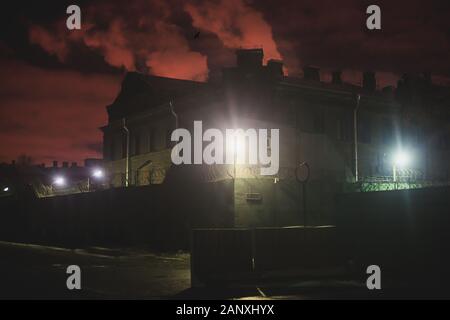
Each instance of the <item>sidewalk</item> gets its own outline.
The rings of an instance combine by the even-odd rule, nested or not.
[[[189,255],[185,253],[181,254],[155,254],[143,250],[129,249],[111,249],[103,248],[69,249],[27,244],[0,242],[0,254],[2,258],[0,262],[0,299],[118,299],[162,299],[171,297],[190,287]],[[81,267],[81,282],[82,290],[69,291],[66,286],[66,267],[73,264]]]

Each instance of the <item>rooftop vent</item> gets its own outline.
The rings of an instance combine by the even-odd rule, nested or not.
[[[338,85],[342,84],[342,77],[341,79],[342,72],[340,71],[333,71],[332,74],[332,84]]]
[[[321,70],[317,67],[309,66],[305,66],[303,69],[304,75],[304,79],[307,80],[320,81],[320,76],[319,71]]]
[[[239,68],[248,69],[254,69],[261,68],[263,64],[263,58],[264,54],[262,49],[239,49],[236,51],[237,65]]]
[[[280,60],[270,59],[268,63],[267,61],[267,68],[272,75],[277,76],[284,76],[283,69],[283,61]]]
[[[363,89],[369,92],[371,92],[375,91],[376,87],[376,81],[375,72],[369,71],[367,71],[363,73]]]
[[[283,62],[280,60],[270,59],[267,64],[267,68],[269,71],[271,75],[279,76],[283,76],[284,75],[283,70]]]

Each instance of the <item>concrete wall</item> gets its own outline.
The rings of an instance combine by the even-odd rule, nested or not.
[[[245,228],[225,229],[197,229],[192,231],[191,260],[191,278],[193,286],[223,283],[256,281],[274,277],[280,277],[306,275],[325,275],[336,274],[343,265],[342,254],[340,244],[335,227],[331,226],[315,227],[263,228],[249,229]]]
[[[232,210],[229,200],[232,196],[232,187],[228,181],[214,183],[192,183],[188,186],[177,184],[154,185],[142,187],[116,188],[97,192],[76,194],[43,199],[34,199],[1,201],[3,217],[0,227],[0,238],[4,240],[27,241],[77,247],[87,245],[140,245],[162,250],[175,249],[188,249],[189,233],[191,227],[232,227]]]
[[[436,285],[443,286],[443,282],[450,284],[448,269],[450,265],[450,187],[435,187],[423,189],[375,192],[342,194],[337,197],[338,208],[337,225],[346,244],[348,259],[353,259],[362,267],[372,264],[378,264],[388,279],[404,284],[414,281],[414,287]]]
[[[171,165],[170,152],[169,148],[161,151],[142,154],[130,157],[130,185],[140,185],[159,184],[163,183],[168,169]],[[110,161],[106,162],[106,168],[110,184],[114,187],[125,186],[125,173],[126,159],[119,159],[121,160]]]
[[[254,179],[237,178],[235,185],[235,227],[258,227],[303,225],[305,222],[305,212],[303,206],[304,199],[302,190],[303,186],[293,179],[278,180],[275,184],[274,179]],[[335,220],[335,194],[340,188],[340,184],[318,181],[311,181],[306,184],[305,198],[306,204],[306,222],[308,226],[333,224]],[[248,198],[250,193],[259,194],[261,200],[257,201]]]

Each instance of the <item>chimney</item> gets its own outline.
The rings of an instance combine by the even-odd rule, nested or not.
[[[342,72],[340,71],[333,71],[332,74],[332,84],[338,85],[342,84],[342,80],[341,76]]]
[[[64,168],[68,168],[68,163],[69,162],[65,161],[62,163],[62,167]]]
[[[263,63],[263,50],[261,49],[238,49],[236,52],[237,64],[238,68],[243,69],[258,69],[262,67]]]
[[[270,74],[276,76],[284,76],[283,69],[283,62],[280,60],[270,59],[267,64],[267,68]]]
[[[58,167],[58,161],[54,160],[53,163],[53,167],[56,168]]]
[[[319,73],[320,69],[316,67],[310,66],[305,66],[303,69],[304,74],[304,78],[305,80],[320,81],[320,75]]]
[[[376,83],[375,72],[369,71],[367,71],[363,73],[363,89],[366,91],[371,92],[375,91],[376,87]]]

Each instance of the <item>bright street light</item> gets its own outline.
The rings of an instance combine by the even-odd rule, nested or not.
[[[92,176],[95,178],[100,179],[104,177],[104,173],[103,170],[99,169],[95,169],[92,173]]]
[[[66,183],[66,181],[64,177],[62,176],[56,176],[53,181],[54,185],[59,186],[60,186],[60,187],[65,185]]]
[[[9,187],[4,187],[3,190],[4,192],[8,192],[9,191]]]
[[[226,155],[227,159],[231,159],[231,155],[233,158],[233,176],[236,180],[236,164],[245,164],[246,152],[246,139],[245,134],[237,133],[229,139],[227,136],[226,145]]]
[[[402,150],[398,150],[394,155],[393,160],[393,181],[396,182],[397,180],[397,168],[404,168],[408,166],[410,164],[411,160],[411,156],[409,153]]]
[[[242,161],[245,161],[246,151],[246,140],[244,135],[238,135],[229,140],[226,141],[226,153],[232,155],[235,163],[239,161],[236,159],[239,159]]]
[[[105,175],[103,170],[101,168],[97,168],[93,170],[90,177],[89,175],[87,179],[87,188],[89,192],[91,190],[91,175],[93,179],[95,180],[99,180],[103,179]]]
[[[394,165],[398,167],[404,167],[408,165],[409,165],[411,158],[410,160],[410,156],[407,152],[403,151],[399,151],[395,154],[394,159]]]

